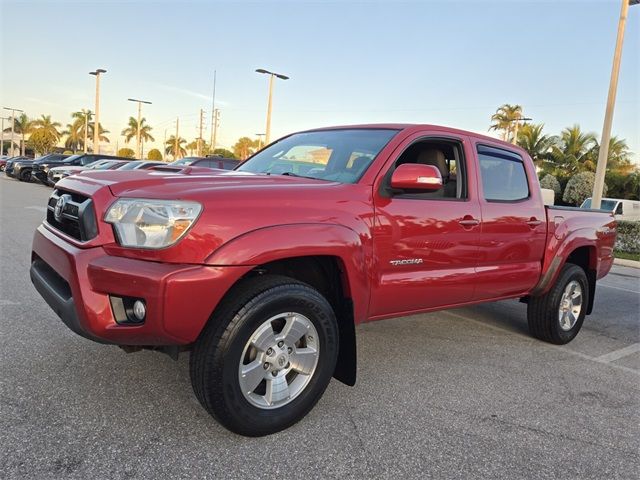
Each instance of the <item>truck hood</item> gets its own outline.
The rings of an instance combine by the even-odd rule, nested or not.
[[[69,185],[70,189],[81,191],[91,194],[102,187],[108,187],[112,195],[119,197],[128,197],[166,199],[208,199],[217,191],[244,190],[251,190],[254,195],[257,191],[312,187],[322,187],[340,184],[320,180],[289,176],[256,174],[240,172],[187,167],[180,170],[171,171],[159,170],[142,170],[120,171],[115,170],[97,171],[87,171],[63,180],[58,186]]]

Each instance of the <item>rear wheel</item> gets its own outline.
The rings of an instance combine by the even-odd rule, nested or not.
[[[223,302],[195,344],[190,360],[191,381],[197,397],[206,410],[227,428],[242,435],[255,436],[267,435],[289,427],[308,413],[323,394],[333,374],[338,352],[338,330],[334,312],[324,297],[310,286],[286,277],[266,276],[247,280],[234,289]]]
[[[21,171],[19,176],[19,180],[25,182],[29,182],[31,179],[31,171],[29,170],[24,170],[22,171]]]
[[[589,299],[589,292],[587,276],[582,268],[573,264],[566,264],[562,269],[558,278],[551,290],[542,296],[530,298],[528,306],[528,321],[530,333],[535,337],[554,344],[565,344],[574,339],[583,324]]]

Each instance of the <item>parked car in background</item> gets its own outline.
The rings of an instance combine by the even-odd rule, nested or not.
[[[49,185],[53,186],[61,179],[72,175],[81,173],[87,170],[91,171],[96,170],[109,170],[116,169],[131,162],[129,159],[119,158],[107,159],[97,160],[85,166],[67,166],[51,168],[48,172],[47,179]]]
[[[53,185],[48,176],[49,170],[52,168],[79,166],[86,166],[100,160],[121,160],[126,161],[126,158],[102,154],[84,153],[69,156],[61,161],[52,160],[48,160],[40,162],[36,162],[33,164],[31,176],[46,185]]]
[[[600,210],[612,212],[617,220],[634,221],[640,221],[640,201],[632,200],[609,198],[602,198]],[[579,208],[587,209],[591,209],[592,198],[588,197]]]
[[[127,163],[121,166],[117,167],[117,170],[121,171],[122,170],[144,170],[149,169],[156,166],[168,165],[164,162],[158,161],[150,161],[136,160]]]
[[[5,174],[10,177],[13,177],[13,165],[18,161],[31,161],[32,159],[26,156],[16,156],[12,157],[9,157],[6,161],[4,167]]]
[[[241,163],[240,160],[230,158],[216,157],[185,157],[181,159],[170,163],[171,166],[195,166],[216,169],[229,170],[233,170]]]
[[[59,163],[70,156],[69,155],[61,154],[49,154],[33,159],[19,160],[12,163],[10,171],[8,167],[4,172],[9,176],[16,178],[21,181],[30,181],[33,167],[45,163]]]

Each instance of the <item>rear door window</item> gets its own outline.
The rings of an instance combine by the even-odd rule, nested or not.
[[[478,154],[484,197],[488,201],[503,201],[510,202],[522,200],[529,198],[530,193],[526,174],[522,157],[513,152],[496,148],[478,145]]]

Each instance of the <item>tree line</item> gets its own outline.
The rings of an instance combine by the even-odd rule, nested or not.
[[[555,192],[558,203],[580,205],[585,198],[591,196],[600,147],[597,136],[593,133],[583,131],[577,123],[564,129],[558,134],[546,134],[543,123],[527,123],[522,106],[518,105],[504,104],[492,115],[490,129],[499,132],[502,139],[517,144],[529,153],[535,164],[543,188],[552,188]],[[632,161],[632,154],[625,140],[612,135],[609,144],[607,167],[605,181],[606,193],[609,197],[638,200],[640,193],[640,167]]]
[[[95,124],[92,120],[93,112],[85,109],[71,113],[71,120],[64,128],[60,122],[52,120],[51,115],[42,115],[38,118],[30,119],[25,112],[14,118],[13,130],[18,139],[20,154],[24,156],[26,149],[42,155],[63,149],[66,153],[92,152]],[[163,144],[164,153],[157,149],[150,149],[145,156],[150,160],[175,160],[188,156],[219,155],[228,158],[245,159],[257,151],[261,141],[242,136],[230,149],[222,148],[212,149],[210,144],[200,137],[190,142],[183,137],[171,135]],[[139,132],[142,152],[146,143],[155,142],[151,127],[143,116],[139,121],[134,117],[130,117],[125,128],[121,132],[126,144],[136,143]],[[117,155],[135,159],[136,152],[131,147],[118,148]],[[108,131],[99,123],[100,143],[110,143]],[[11,124],[3,132],[11,132]]]

